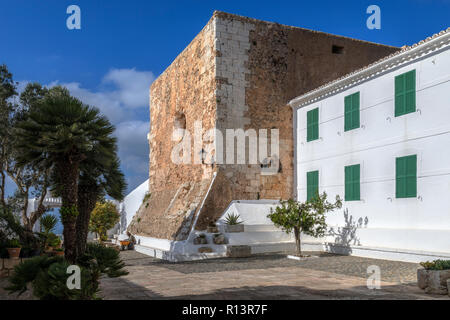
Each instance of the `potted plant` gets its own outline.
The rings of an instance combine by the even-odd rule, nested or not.
[[[40,236],[42,240],[41,245],[42,251],[46,252],[50,252],[54,249],[51,245],[52,241],[54,241],[57,236],[52,232],[55,228],[58,221],[58,219],[54,216],[50,214],[46,214],[40,218]]]
[[[240,221],[240,215],[232,213],[230,213],[226,216],[225,220],[226,228],[226,232],[229,233],[244,232],[244,228],[243,221]]]
[[[21,248],[21,246],[19,240],[15,239],[13,239],[9,241],[8,247],[7,249],[10,259],[19,259]]]
[[[54,251],[52,250],[59,248],[61,243],[61,241],[58,236],[51,232],[47,235],[47,237],[45,243],[45,251],[46,253],[50,253]]]
[[[57,248],[53,250],[54,254],[57,256],[64,256],[64,249],[62,248]]]
[[[438,294],[442,294],[444,295],[448,293],[447,281],[450,279],[450,260],[435,260],[430,262],[429,261],[420,263],[421,267],[420,266],[417,272],[418,284],[419,288],[423,289],[427,293]]]
[[[49,245],[54,249],[52,250],[59,249],[62,247],[62,243],[60,238],[56,235],[52,233],[51,232],[51,237],[49,243]]]
[[[201,234],[199,234],[195,239],[194,237],[193,244],[196,245],[207,244],[207,239],[205,234],[203,233]]]

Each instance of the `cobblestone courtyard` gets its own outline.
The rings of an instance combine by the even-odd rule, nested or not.
[[[101,282],[101,296],[107,300],[183,299],[229,300],[276,299],[448,299],[448,296],[427,295],[417,288],[416,281],[417,264],[328,254],[323,253],[317,258],[304,261],[289,260],[282,254],[259,255],[248,258],[232,259],[214,259],[191,262],[171,263],[152,258],[133,251],[126,251],[121,253],[130,275],[114,279],[104,278]],[[381,290],[369,290],[366,285],[367,281],[367,267],[373,265],[379,266],[381,271]],[[0,300],[18,298],[7,294],[3,288],[7,285],[7,279],[0,279]],[[19,299],[32,299],[30,292],[27,292]]]
[[[116,279],[102,279],[102,294],[105,299],[205,299],[209,300],[222,299],[360,299],[449,299],[445,296],[433,296],[424,294],[416,285],[416,272],[418,264],[326,254],[320,254],[320,258],[301,261],[287,259],[285,255],[262,255],[237,259],[217,259],[179,263],[171,263],[159,260],[131,251],[124,251],[122,255],[130,275]],[[381,270],[381,290],[369,290],[366,285],[367,281],[367,268],[371,265],[378,265]]]

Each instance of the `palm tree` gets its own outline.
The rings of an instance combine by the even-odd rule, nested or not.
[[[117,200],[123,200],[126,184],[124,176],[120,169],[120,162],[116,153],[115,142],[114,147],[109,150],[106,147],[103,151],[103,155],[98,153],[90,153],[87,159],[80,165],[80,175],[78,187],[78,209],[79,213],[77,219],[76,227],[77,231],[77,245],[78,255],[85,252],[91,214],[95,207],[97,202],[107,195]]]
[[[80,171],[80,163],[86,159],[88,153],[101,144],[104,140],[108,140],[114,129],[106,118],[101,116],[98,109],[84,104],[79,100],[71,96],[67,89],[58,86],[52,88],[25,120],[18,124],[17,137],[21,154],[18,160],[20,164],[40,164],[52,169],[61,186],[60,193],[62,200],[62,206],[60,210],[61,218],[64,229],[65,256],[70,262],[75,262],[77,257],[76,246],[76,223],[78,212],[77,204],[78,200],[78,182]]]

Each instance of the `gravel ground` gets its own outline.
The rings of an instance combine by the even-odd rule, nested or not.
[[[364,278],[368,278],[367,267],[374,265],[380,268],[382,281],[401,283],[415,283],[418,264],[412,263],[385,260],[364,258],[352,256],[345,256],[325,253],[309,252],[305,253],[319,256],[319,258],[300,261],[287,259],[285,254],[267,254],[257,255],[247,258],[222,258],[196,261],[172,263],[163,261],[140,254],[134,251],[123,251],[122,256],[127,265],[131,266],[144,265],[151,265],[165,268],[185,274],[212,272],[234,271],[254,269],[261,269],[285,267],[296,267]]]

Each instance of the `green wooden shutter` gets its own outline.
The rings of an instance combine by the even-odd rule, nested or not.
[[[345,100],[345,108],[344,123],[345,121],[344,127],[345,131],[351,130],[352,118],[352,101],[351,96],[346,96],[344,100]]]
[[[312,119],[312,115],[311,111],[308,111],[307,114],[307,141],[310,141],[311,139],[311,129]]]
[[[351,95],[345,97],[344,101],[345,106],[344,125],[344,130],[347,131],[361,127],[360,126],[360,93],[358,92]]]
[[[405,197],[406,193],[406,187],[405,180],[402,178],[405,176],[406,170],[406,162],[405,158],[397,158],[396,161],[396,198],[401,198]]]
[[[413,70],[405,74],[405,112],[408,113],[415,112],[416,110],[416,74],[415,70]]]
[[[358,92],[352,95],[352,128],[355,129],[360,127],[360,92]]]
[[[355,201],[360,200],[360,165],[358,164],[359,165],[346,166],[345,169],[345,201]]]
[[[396,159],[396,198],[409,198],[417,196],[417,155],[410,155],[412,156],[401,157]]]
[[[310,172],[307,172],[307,201],[308,201],[317,196],[318,192],[319,180],[319,171],[314,171]]]
[[[313,137],[314,139],[318,139],[319,137],[319,110],[320,109],[316,108],[313,113]]]
[[[395,77],[395,117],[417,111],[416,110],[416,70],[413,70]]]
[[[405,176],[406,183],[405,181],[406,189],[406,197],[416,197],[417,195],[417,157],[418,156],[415,155],[407,157],[406,162],[406,178]]]
[[[359,164],[353,166],[353,177],[352,175],[353,181],[353,200],[360,200],[360,166]]]
[[[312,141],[318,139],[319,135],[319,109],[317,108],[307,112],[307,142]]]

